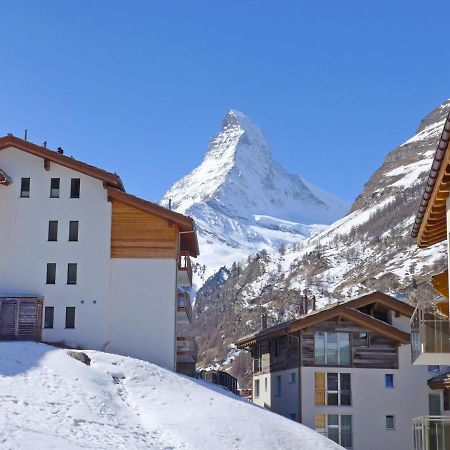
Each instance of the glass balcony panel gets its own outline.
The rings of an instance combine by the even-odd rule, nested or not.
[[[435,364],[450,365],[450,322],[448,317],[444,315],[434,303],[419,304],[418,304],[411,319],[411,347],[412,363],[418,365],[431,365]]]

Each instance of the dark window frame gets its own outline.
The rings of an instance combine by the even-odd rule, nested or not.
[[[20,197],[23,198],[30,198],[31,186],[31,178],[29,177],[24,177],[22,178],[21,179],[21,184]],[[28,187],[28,189],[25,188]]]
[[[77,283],[77,271],[78,273],[77,267],[77,263],[68,263],[67,268],[67,284],[70,285],[76,285]]]
[[[57,242],[58,238],[58,221],[56,220],[51,220],[49,221],[48,232],[48,241],[51,242]]]
[[[81,183],[80,178],[71,178],[70,194],[70,198],[80,198],[80,187]]]
[[[79,240],[79,221],[70,221],[69,224],[69,242],[78,242]]]
[[[396,424],[395,415],[393,414],[389,414],[385,416],[385,427],[387,431],[395,431],[396,429]],[[392,427],[388,426],[388,420],[391,420],[392,417]]]
[[[389,389],[393,389],[395,387],[394,380],[394,374],[392,373],[386,373],[385,376],[385,388]],[[388,381],[389,380],[391,381]]]
[[[51,178],[50,187],[50,198],[59,198],[60,196],[60,178]],[[57,186],[53,186],[54,182],[55,182]]]
[[[44,310],[44,329],[53,329],[54,327],[54,307],[52,306],[46,306]]]
[[[47,263],[46,276],[46,284],[48,285],[52,285],[56,284],[56,263]],[[48,270],[51,268],[53,271]]]
[[[75,321],[76,315],[75,307],[71,306],[70,307],[66,307],[65,320],[65,329],[75,329],[76,319]],[[71,317],[70,313],[74,313]]]

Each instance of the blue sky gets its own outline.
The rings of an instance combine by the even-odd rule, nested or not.
[[[209,138],[217,132],[226,111],[233,108],[243,111],[264,129],[275,159],[292,172],[352,202],[370,175],[382,162],[387,153],[413,134],[421,118],[438,104],[450,97],[450,60],[446,51],[450,3],[441,2],[283,1],[209,1],[19,0],[3,0],[0,4],[2,31],[0,39],[0,134],[11,132],[19,136],[28,128],[30,140],[39,143],[46,139],[51,148],[62,147],[77,158],[121,174],[128,191],[152,200],[158,200],[171,184],[199,164],[207,148]]]

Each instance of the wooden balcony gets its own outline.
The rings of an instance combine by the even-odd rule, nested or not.
[[[177,336],[177,362],[197,362],[197,348],[195,340],[193,337],[181,336]]]
[[[192,306],[189,293],[179,290],[177,296],[177,310],[176,317],[177,323],[192,323]]]
[[[178,257],[178,265],[177,282],[178,286],[192,286],[192,269],[190,257],[189,252],[181,251]]]

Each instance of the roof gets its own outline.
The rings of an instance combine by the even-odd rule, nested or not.
[[[450,112],[447,116],[426,184],[412,230],[412,237],[416,238],[418,247],[427,247],[442,241],[446,239],[447,230],[446,221],[446,201],[449,195],[450,187],[450,157],[448,149],[450,138]]]
[[[410,339],[409,334],[400,330],[393,326],[357,310],[374,303],[381,304],[392,310],[408,317],[412,316],[414,309],[411,305],[380,292],[375,291],[363,296],[316,310],[302,316],[298,319],[284,322],[255,333],[246,336],[237,341],[237,346],[243,348],[253,345],[257,340],[273,336],[294,332],[308,327],[313,326],[336,317],[344,317],[368,329],[397,340],[402,343],[409,343]]]
[[[84,174],[101,180],[108,185],[113,186],[124,191],[123,183],[118,175],[104,170],[77,160],[73,158],[49,149],[21,139],[12,135],[7,135],[0,138],[0,150],[6,149],[12,147],[16,148],[31,154],[42,158],[47,161],[54,162],[66,167],[77,171]]]
[[[2,184],[6,186],[10,185],[11,181],[7,174],[2,170],[0,168],[0,184]]]
[[[0,151],[12,147],[42,158],[47,161],[56,163],[84,174],[103,181],[105,188],[107,188],[109,199],[116,199],[136,208],[164,218],[175,223],[179,226],[181,232],[180,239],[180,248],[184,248],[189,249],[190,256],[198,257],[199,253],[199,249],[194,219],[187,216],[172,211],[157,204],[126,193],[122,181],[118,175],[104,170],[77,160],[73,158],[40,146],[11,135],[0,137]],[[5,184],[9,182],[7,175],[0,168],[0,184]]]
[[[435,376],[428,380],[428,384],[431,389],[439,389],[450,388],[450,372],[446,372]]]

